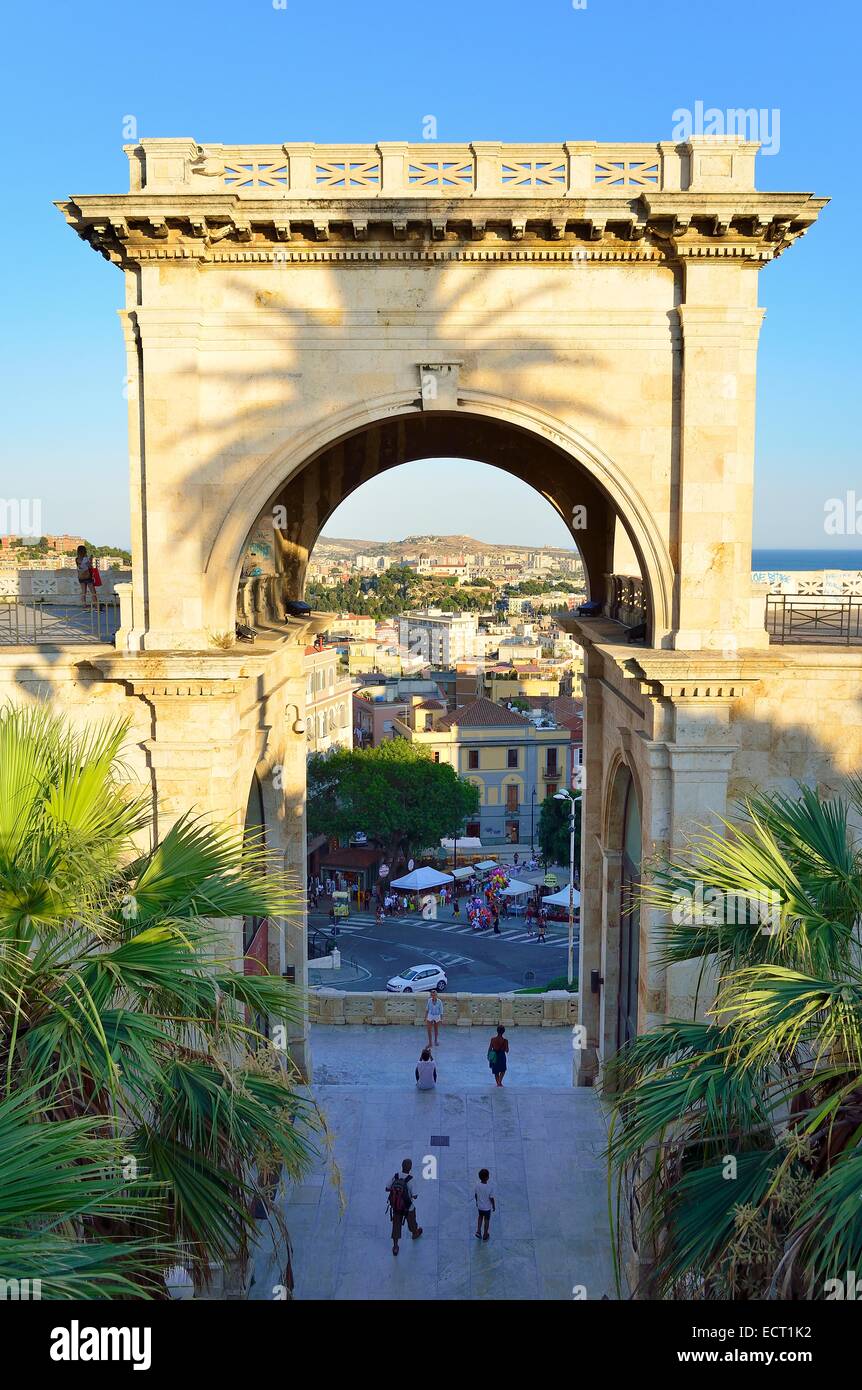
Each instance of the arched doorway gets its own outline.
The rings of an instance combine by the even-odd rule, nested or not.
[[[269,934],[267,918],[252,915],[243,917],[243,970],[246,975],[267,973],[269,967]],[[244,840],[256,851],[266,846],[266,822],[262,787],[257,772],[252,777],[245,817],[243,832]],[[269,1020],[264,1014],[258,1014],[252,1018],[246,1009],[246,1020],[254,1026],[261,1035],[269,1036]]]
[[[641,815],[634,779],[628,774],[623,815],[620,882],[619,981],[617,1016],[617,1049],[636,1036],[638,1024],[638,995],[640,912],[637,894],[641,871]]]

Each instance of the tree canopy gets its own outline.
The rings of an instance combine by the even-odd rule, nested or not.
[[[538,839],[542,857],[547,863],[568,864],[570,857],[570,826],[569,803],[549,796],[542,802],[538,824]],[[578,802],[575,812],[575,864],[578,865],[580,859],[581,825],[580,807]]]
[[[434,762],[428,753],[403,739],[392,739],[375,748],[346,750],[337,749],[310,757],[308,765],[308,827],[311,833],[348,836],[361,830],[393,860],[437,846],[441,838],[460,832],[466,819],[479,809],[479,793],[474,785],[458,776],[449,764]]]

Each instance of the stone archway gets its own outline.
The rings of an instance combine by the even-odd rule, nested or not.
[[[591,587],[606,611],[574,625],[586,657],[584,852],[580,1008],[594,1062],[603,1052],[602,1018],[588,982],[601,974],[605,830],[599,790],[620,748],[638,775],[644,847],[676,843],[695,814],[724,811],[727,786],[746,764],[745,739],[757,749],[752,691],[760,682],[785,678],[768,654],[762,604],[750,576],[759,272],[813,225],[825,200],[803,194],[759,192],[753,183],[756,145],[703,136],[684,143],[598,144],[431,146],[427,144],[202,146],[189,139],[153,139],[129,147],[129,193],[76,197],[59,205],[73,230],[124,273],[134,580],[125,590],[117,648],[88,662],[115,699],[134,701],[137,771],[153,788],[154,821],[161,828],[192,805],[241,826],[253,761],[278,768],[285,851],[300,873],[304,863],[304,683],[300,652],[313,624],[272,625],[254,651],[232,648],[237,584],[248,529],[283,497],[285,513],[281,575],[298,596],[309,549],[334,506],[367,477],[423,452],[472,457],[522,473],[566,517],[583,501],[594,522],[580,540]],[[669,994],[649,948],[641,952],[644,1024],[665,1017]],[[648,642],[635,651],[624,642],[642,579],[649,613]],[[612,547],[618,521],[636,557],[617,575]],[[302,969],[304,930],[291,947]]]
[[[621,525],[637,558],[644,587],[648,630],[653,646],[668,642],[673,612],[674,571],[667,547],[652,514],[630,478],[595,444],[535,406],[468,392],[458,399],[458,411],[422,410],[415,399],[373,401],[315,429],[310,437],[282,446],[236,497],[221,524],[206,563],[206,574],[211,577],[211,621],[216,628],[229,621],[252,516],[279,535],[278,567],[286,576],[288,597],[301,598],[307,559],[328,518],[355,489],[380,473],[422,457],[468,457],[503,469],[533,486],[565,520],[582,555],[591,599],[606,602],[608,576],[613,573],[616,526]]]

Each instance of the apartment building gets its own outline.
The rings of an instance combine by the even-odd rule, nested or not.
[[[555,794],[568,781],[570,730],[558,728],[550,718],[534,721],[483,696],[448,713],[428,708],[419,703],[393,721],[393,732],[426,749],[437,762],[446,762],[478,787],[480,795],[479,816],[464,829],[465,835],[480,837],[484,845],[528,843],[534,838],[539,809],[546,796]]]
[[[399,615],[399,638],[401,645],[434,666],[453,667],[458,661],[475,657],[477,646],[478,622],[475,614],[446,613],[436,609],[426,609]]]
[[[308,753],[323,753],[334,747],[352,748],[353,743],[352,702],[353,683],[340,665],[339,654],[334,646],[307,646],[304,655],[304,666],[306,677],[306,717]]]

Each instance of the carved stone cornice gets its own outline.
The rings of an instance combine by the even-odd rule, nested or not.
[[[621,196],[485,198],[351,198],[242,199],[231,193],[147,193],[78,197],[56,204],[76,233],[112,262],[126,268],[166,260],[211,264],[249,262],[297,265],[312,262],[461,261],[570,262],[584,260],[671,262],[697,257],[731,258],[756,265],[776,258],[812,225],[827,200],[808,195],[749,192],[713,193],[686,192]]]
[[[756,654],[726,658],[715,652],[658,651],[641,651],[620,663],[626,676],[637,681],[641,692],[653,699],[668,699],[676,703],[724,703],[741,699],[772,671],[773,665]]]

